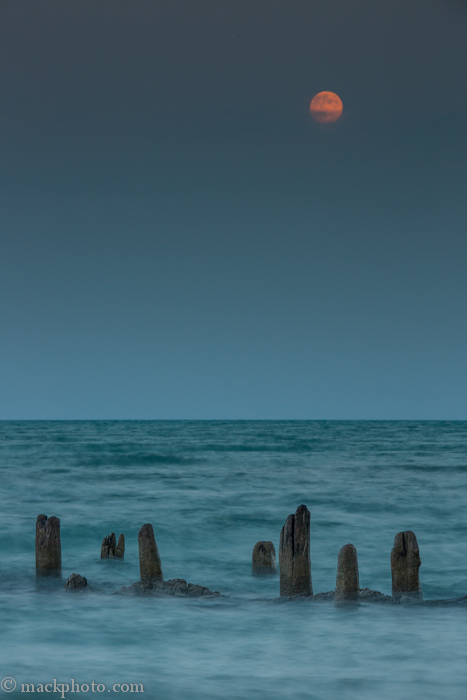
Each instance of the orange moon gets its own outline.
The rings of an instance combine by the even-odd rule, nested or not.
[[[341,115],[343,110],[343,105],[342,101],[338,95],[332,92],[324,91],[315,95],[311,101],[310,106],[310,112],[314,119],[320,123],[328,123],[337,121]]]

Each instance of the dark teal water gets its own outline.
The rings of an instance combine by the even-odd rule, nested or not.
[[[334,589],[338,548],[351,541],[358,550],[361,586],[391,593],[390,552],[396,532],[411,529],[417,534],[422,562],[420,572],[425,599],[459,596],[467,593],[467,422],[228,422],[100,422],[0,422],[1,534],[0,615],[0,675],[24,683],[98,683],[106,686],[103,692],[67,693],[65,697],[121,697],[112,691],[113,684],[143,683],[145,697],[160,700],[263,699],[326,700],[465,700],[467,689],[467,609],[362,606],[354,610],[335,609],[333,605],[304,602],[278,603],[279,579],[260,580],[251,577],[251,550],[258,539],[273,540],[277,552],[280,530],[287,516],[303,502],[310,509],[313,592]],[[139,599],[111,594],[138,579],[137,531],[146,521],[153,524],[165,578],[181,577],[219,591],[227,597],[215,600]],[[36,587],[34,563],[35,520],[41,512],[61,519],[63,579],[77,571],[98,591],[84,596]],[[112,531],[126,534],[125,561],[100,561],[100,541]],[[29,697],[17,690],[3,695],[12,698]]]

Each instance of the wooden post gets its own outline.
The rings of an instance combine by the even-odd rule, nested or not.
[[[61,552],[60,529],[60,521],[57,517],[53,516],[49,518],[42,514],[37,516],[36,527],[35,552],[36,556],[36,574],[44,576],[50,575],[61,576]]]
[[[105,559],[106,558],[113,558],[115,553],[116,543],[116,537],[115,533],[111,533],[111,535],[105,537],[102,542],[101,547],[101,558]]]
[[[406,531],[397,533],[394,541],[394,545],[391,554],[392,596],[394,602],[419,602],[423,601],[423,595],[419,577],[419,568],[421,563],[418,544],[415,534],[411,531]]]
[[[119,535],[118,544],[117,543],[115,532],[110,535],[105,537],[102,542],[101,547],[101,558],[124,558],[125,545],[124,534]]]
[[[255,544],[252,555],[252,572],[253,576],[262,576],[273,575],[277,573],[276,558],[274,544],[270,541],[260,541]]]
[[[295,515],[289,515],[281,531],[279,553],[280,581],[280,595],[285,597],[302,596],[313,596],[311,575],[310,552],[310,512],[304,504],[297,508]]]
[[[354,602],[358,600],[359,584],[359,576],[357,554],[356,548],[351,544],[347,544],[342,547],[339,552],[338,559],[335,594],[334,602],[339,604],[343,603]]]
[[[152,524],[145,524],[140,529],[138,535],[140,573],[141,583],[148,584],[163,581],[163,577],[160,557],[154,535]]]
[[[116,548],[115,551],[115,557],[118,558],[124,558],[125,546],[125,539],[123,534],[120,534],[118,539],[118,543]]]

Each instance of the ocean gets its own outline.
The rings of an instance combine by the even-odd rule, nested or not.
[[[467,595],[467,422],[387,421],[0,421],[1,518],[0,593],[1,678],[4,698],[83,698],[140,696],[158,700],[465,700],[467,694],[467,607],[388,606],[368,603],[349,608],[305,600],[279,600],[279,577],[257,578],[251,575],[251,551],[258,540],[272,540],[278,555],[280,531],[288,515],[305,503],[311,513],[311,562],[314,593],[334,590],[338,550],[349,542],[357,548],[361,586],[391,594],[390,551],[398,531],[414,530],[420,547],[420,576],[425,600]],[[137,530],[146,522],[153,525],[165,579],[182,578],[223,594],[217,598],[160,598],[120,595],[119,590],[139,579]],[[35,524],[38,513],[61,518],[62,580],[35,581]],[[125,559],[100,560],[101,539],[112,532],[126,535]],[[80,593],[63,590],[65,581],[72,572],[85,576],[93,590]]]

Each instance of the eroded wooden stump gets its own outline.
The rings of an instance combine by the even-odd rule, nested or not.
[[[102,542],[101,547],[101,559],[112,558],[124,558],[125,544],[124,536],[122,533],[119,537],[117,545],[116,537],[115,533],[111,533],[110,535],[105,537]]]
[[[36,574],[42,576],[61,576],[61,552],[60,529],[60,521],[57,517],[53,516],[49,518],[45,515],[41,514],[37,516],[36,527],[35,551],[36,559]]]
[[[116,548],[115,551],[115,557],[118,558],[124,558],[125,546],[125,539],[123,534],[120,534],[118,539],[118,543]]]
[[[392,597],[394,602],[423,602],[423,597],[419,576],[419,568],[421,563],[418,544],[415,534],[411,531],[400,532],[396,535],[391,553]]]
[[[115,553],[116,545],[116,537],[115,533],[111,533],[111,534],[105,537],[104,538],[101,545],[101,559],[113,558]]]
[[[140,574],[141,583],[145,584],[149,584],[163,581],[163,577],[160,557],[154,535],[152,524],[145,524],[140,529],[138,535]]]
[[[252,576],[265,576],[277,574],[277,569],[275,549],[273,543],[270,541],[259,541],[254,545],[252,556]]]
[[[281,531],[279,553],[280,583],[280,595],[284,597],[313,596],[311,574],[310,551],[310,514],[308,509],[304,504],[297,508],[295,515],[289,515]]]
[[[337,604],[344,604],[358,601],[359,597],[359,576],[357,554],[356,548],[351,544],[347,544],[342,547],[339,552],[338,559],[335,594],[334,601]]]

